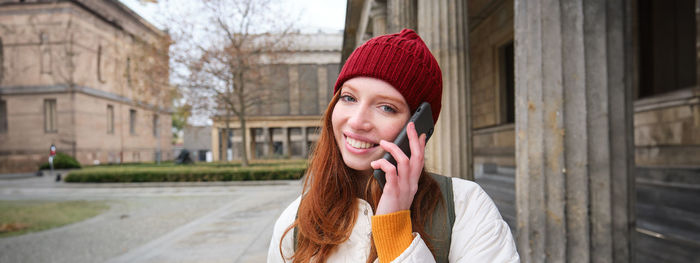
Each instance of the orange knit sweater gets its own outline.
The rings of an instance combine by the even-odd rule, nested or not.
[[[412,228],[409,209],[383,215],[372,216],[372,234],[377,251],[379,262],[390,262],[399,256],[407,248],[411,245],[413,239]]]

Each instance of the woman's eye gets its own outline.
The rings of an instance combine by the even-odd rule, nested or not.
[[[356,101],[355,98],[352,97],[348,95],[342,95],[340,99],[347,102],[354,102]]]
[[[396,111],[395,109],[391,107],[386,105],[382,105],[381,108],[382,110],[386,112],[395,113]]]

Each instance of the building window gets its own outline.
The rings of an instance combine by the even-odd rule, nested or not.
[[[645,0],[638,3],[639,39],[639,89],[636,97],[642,98],[661,94],[695,86],[697,85],[696,70],[697,65],[696,56],[696,27],[695,0],[657,1]]]
[[[101,45],[98,46],[97,57],[97,73],[98,81],[104,83],[105,81],[104,82],[101,72],[102,72],[103,62],[102,64],[103,49]]]
[[[47,33],[43,32],[39,34],[40,48],[40,72],[43,74],[50,74],[51,72],[51,56],[49,38]]]
[[[0,134],[5,133],[7,133],[8,129],[7,110],[6,101],[4,100],[0,100]]]
[[[44,102],[44,110],[45,128],[45,132],[50,133],[58,132],[57,131],[57,118],[56,99],[45,99]]]
[[[199,150],[197,156],[198,161],[206,161],[207,159],[206,157],[208,150]]]
[[[130,133],[133,135],[137,134],[136,133],[136,128],[137,114],[136,110],[132,109],[130,109],[130,115],[129,113],[130,119]]]
[[[514,44],[512,41],[499,47],[499,62],[500,68],[499,72],[500,78],[500,118],[502,124],[511,123],[515,123],[515,107],[514,72]]]
[[[159,116],[156,114],[154,114],[153,117],[153,136],[157,138],[159,134]]]
[[[111,105],[107,105],[107,133],[109,134],[113,134],[114,132],[114,107]]]

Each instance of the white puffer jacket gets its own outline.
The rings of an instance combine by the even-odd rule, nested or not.
[[[502,218],[493,202],[480,186],[473,182],[457,178],[452,178],[454,195],[455,218],[449,255],[449,262],[519,262],[519,258],[511,232],[507,224]],[[371,219],[373,212],[370,205],[365,200],[360,200],[358,217],[349,239],[340,245],[337,249],[326,262],[366,262],[370,252],[371,240]],[[295,220],[300,198],[296,198],[283,212],[275,224],[273,233],[268,252],[267,262],[285,262],[279,252],[279,243],[283,233]],[[418,233],[414,233],[414,239],[410,246],[397,258],[393,262],[435,262],[430,251]],[[282,243],[282,250],[286,258],[293,255],[293,230],[289,231]]]

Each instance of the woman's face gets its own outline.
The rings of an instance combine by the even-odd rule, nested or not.
[[[393,141],[410,117],[410,109],[402,95],[390,84],[382,80],[368,77],[355,77],[345,82],[340,90],[340,97],[332,113],[332,122],[334,135],[345,164],[353,170],[371,172],[370,162],[381,158],[384,152],[379,145],[380,140]]]

